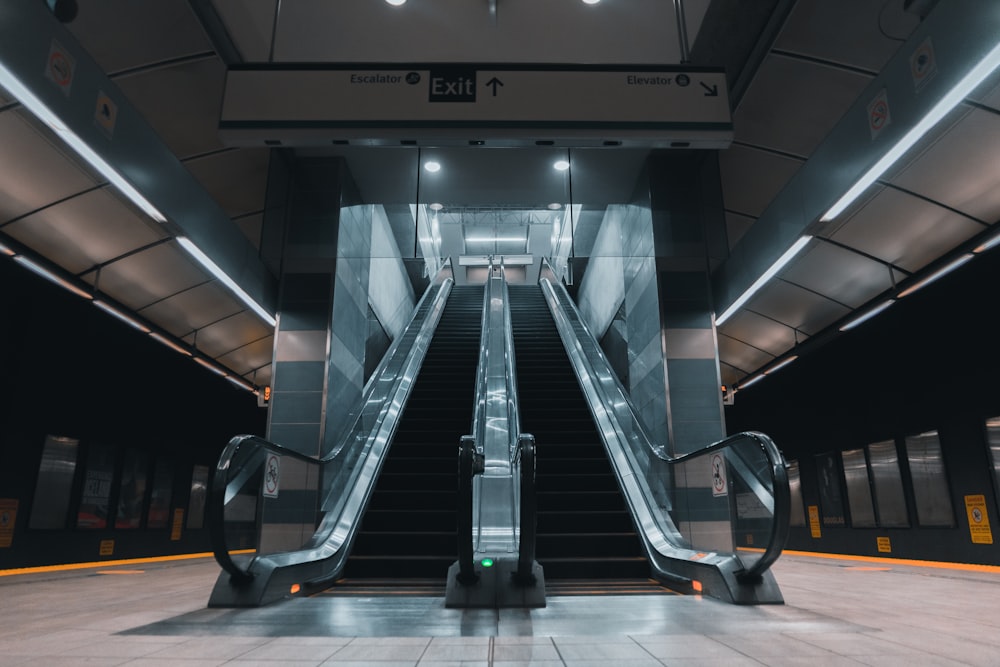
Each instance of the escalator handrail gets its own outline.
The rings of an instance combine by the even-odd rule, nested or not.
[[[616,390],[615,404],[627,410],[630,431],[641,441],[651,455],[670,465],[676,465],[732,446],[736,441],[749,439],[756,443],[767,458],[774,490],[774,510],[773,517],[774,529],[761,557],[742,574],[749,579],[758,576],[767,570],[779,556],[787,540],[790,511],[790,497],[786,467],[783,456],[768,436],[758,432],[748,432],[735,434],[690,453],[677,456],[670,455],[663,446],[654,444],[649,437],[627,392],[614,372],[598,374],[592,360],[584,349],[579,337],[568,320],[567,310],[592,341],[596,340],[576,305],[559,282],[561,292],[557,292],[551,279],[543,276],[538,280],[548,301],[560,307],[552,310],[559,312],[565,320],[555,317],[555,322],[561,336],[569,336],[576,345],[564,345],[575,368],[582,363],[588,367],[590,377],[613,382]],[[594,344],[591,354],[597,357],[603,367],[610,369],[610,365],[599,345]],[[607,387],[594,380],[593,385],[602,395],[608,405]]]
[[[232,438],[220,455],[211,477],[208,496],[209,533],[215,559],[224,570],[229,573],[235,583],[244,583],[254,578],[250,569],[254,559],[250,560],[245,568],[241,568],[232,557],[225,530],[226,477],[237,455],[244,446],[252,446],[263,451],[289,457],[307,464],[322,467],[338,459],[346,444],[352,437],[365,413],[364,408],[381,382],[407,333],[418,323],[417,317],[427,304],[425,317],[419,321],[419,329],[401,364],[403,368],[415,373],[413,366],[421,362],[439,318],[430,317],[434,313],[441,313],[455,280],[445,276],[451,269],[446,265],[439,272],[433,284],[438,284],[438,290],[428,288],[414,309],[412,318],[402,333],[396,337],[365,385],[357,413],[349,429],[345,429],[339,443],[324,457],[312,457],[254,435],[239,435]],[[368,436],[370,441],[372,434],[388,429],[394,433],[395,423],[385,424],[387,407],[393,404],[405,405],[412,382],[403,387],[396,386],[394,392],[383,401],[379,419],[374,423]],[[393,379],[399,381],[399,375]]]
[[[533,436],[524,434],[519,437],[516,455],[519,459],[520,483],[520,501],[518,563],[515,575],[518,582],[525,585],[534,585],[535,579],[532,570],[536,554],[537,522],[536,478],[535,467],[536,460],[535,441]]]

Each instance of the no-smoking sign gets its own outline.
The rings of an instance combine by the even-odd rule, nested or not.
[[[265,464],[263,487],[263,496],[267,498],[278,498],[280,476],[280,459],[278,455],[273,453],[268,453]]]
[[[721,452],[716,452],[711,455],[711,469],[713,496],[724,496],[728,494],[728,489],[725,458]]]
[[[54,39],[51,43],[46,66],[45,75],[63,91],[68,96],[73,80],[75,65],[75,59]]]
[[[873,141],[878,135],[891,121],[889,105],[886,90],[882,89],[879,93],[869,104],[867,108],[869,128],[871,135]]]

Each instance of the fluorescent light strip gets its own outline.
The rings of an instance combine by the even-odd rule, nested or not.
[[[976,256],[972,254],[964,254],[938,269],[902,291],[898,294],[897,298],[903,298],[915,292],[958,268]]]
[[[871,185],[875,182],[901,157],[956,106],[979,86],[1000,64],[1000,44],[998,44],[978,63],[908,132],[873,166],[819,219],[824,222],[831,220],[841,213],[851,204]]]
[[[741,390],[746,388],[760,381],[765,378],[765,373],[761,373],[746,381],[739,384],[738,389]]]
[[[972,250],[973,252],[979,254],[991,249],[1000,243],[1000,232],[998,232],[978,246]]]
[[[217,265],[204,253],[198,248],[187,237],[176,237],[177,242],[208,271],[225,285],[245,304],[250,308],[270,326],[274,327],[277,323],[275,317],[269,313],[259,304],[255,301],[241,288]]]
[[[252,392],[256,392],[256,388],[252,384],[245,380],[237,376],[229,375],[225,377],[227,380],[239,388]]]
[[[139,321],[130,316],[107,303],[96,298],[92,303],[96,306],[130,326],[144,333],[150,333],[150,329]]]
[[[192,356],[192,353],[187,349],[158,333],[150,333],[150,337],[180,353],[186,356]]]
[[[526,242],[527,238],[523,237],[467,237],[464,241],[473,243],[490,242]]]
[[[772,367],[764,371],[764,375],[768,375],[786,366],[794,361],[798,358],[798,355],[793,355],[786,358],[778,363]]]
[[[198,363],[214,373],[224,378],[228,378],[228,373],[220,368],[214,364],[200,357],[194,356],[194,361]]]
[[[888,299],[877,306],[844,324],[839,329],[841,332],[850,330],[881,313],[895,303],[895,299]]]
[[[55,113],[51,110],[38,98],[8,69],[0,63],[0,84],[10,92],[18,101],[55,132],[81,157],[116,187],[131,201],[154,220],[161,223],[167,222],[167,218],[115,169],[101,157],[85,142],[68,128]]]
[[[13,257],[17,254],[14,250],[5,245],[0,242],[0,253]]]
[[[716,319],[716,326],[720,325],[728,319],[754,295],[804,248],[813,237],[806,235],[801,237],[762,275]]]
[[[86,299],[93,299],[92,295],[30,259],[22,255],[14,255],[13,259],[39,276],[76,294]]]

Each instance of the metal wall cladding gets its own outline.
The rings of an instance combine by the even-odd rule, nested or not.
[[[933,431],[905,438],[906,453],[913,485],[918,525],[923,526],[939,526],[950,527],[955,525],[955,518],[938,433]]]

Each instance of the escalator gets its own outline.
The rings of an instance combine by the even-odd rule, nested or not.
[[[535,437],[537,453],[536,485],[537,491],[537,559],[544,569],[547,584],[571,580],[634,582],[650,578],[650,567],[622,493],[540,287],[511,285],[509,289],[520,403],[522,429]]]
[[[412,389],[388,454],[372,494],[357,537],[335,590],[339,588],[388,584],[398,587],[438,584],[443,589],[449,566],[456,560],[457,544],[456,495],[457,491],[457,454],[461,437],[470,431],[479,347],[483,296],[483,286],[464,286],[453,288]]]

